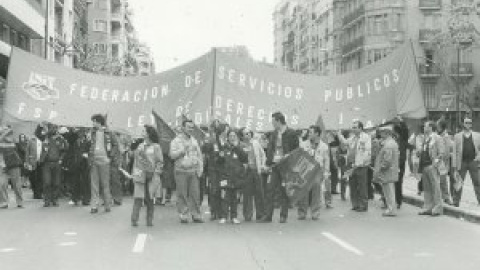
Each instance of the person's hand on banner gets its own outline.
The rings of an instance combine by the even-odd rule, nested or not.
[[[226,187],[227,185],[227,180],[221,180],[220,183],[221,188],[222,187]]]

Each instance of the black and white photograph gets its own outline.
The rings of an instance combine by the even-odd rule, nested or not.
[[[480,268],[480,21],[480,0],[0,0],[0,228],[0,270],[308,270],[312,269],[475,270]]]

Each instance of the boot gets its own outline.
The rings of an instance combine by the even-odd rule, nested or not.
[[[146,216],[147,222],[147,226],[153,226],[154,209],[153,200],[151,199],[147,201],[147,218]]]
[[[341,197],[342,201],[346,201],[346,196],[345,196],[347,184],[345,180],[342,180],[341,183]]]
[[[324,191],[323,194],[324,192],[324,197],[326,208],[332,208],[332,195],[330,191]]]
[[[139,198],[135,198],[134,201],[132,213],[131,218],[132,225],[134,226],[138,223],[140,211],[141,208],[143,203],[143,199]]]

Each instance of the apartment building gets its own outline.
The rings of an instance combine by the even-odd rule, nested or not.
[[[150,48],[144,44],[139,44],[135,56],[136,63],[138,70],[136,73],[140,76],[146,76],[153,75],[155,72],[155,67],[152,54]]]
[[[288,1],[280,1],[273,14],[275,26],[275,53],[274,57],[276,66],[295,72],[309,73],[322,75],[347,73],[383,59],[397,47],[406,42],[411,42],[414,48],[426,106],[433,118],[441,114],[447,114],[447,118],[453,116],[456,109],[456,93],[468,93],[463,99],[469,101],[469,106],[479,111],[480,105],[480,77],[478,73],[480,66],[480,50],[478,46],[479,37],[467,40],[458,46],[454,45],[438,46],[433,43],[448,29],[452,9],[464,6],[480,5],[478,0],[318,0]],[[480,16],[478,15],[466,20],[475,23],[476,29],[480,29]],[[328,14],[328,19],[324,20],[317,19],[323,14]],[[462,102],[460,109],[466,109]]]
[[[44,54],[44,48],[42,40],[45,36],[45,23],[44,0],[0,0],[0,41],[6,44],[17,47],[43,57]]]
[[[274,63],[278,66],[290,71],[295,72],[324,75],[335,74],[335,65],[333,56],[334,50],[334,42],[332,38],[333,25],[334,21],[333,12],[333,0],[316,1],[308,0],[301,1],[283,1],[278,4],[274,13],[275,51]]]
[[[113,60],[117,60],[123,63],[125,60],[126,55],[130,53],[130,48],[129,44],[132,40],[132,33],[134,33],[134,28],[131,19],[132,13],[128,6],[128,0],[89,0],[88,13],[88,41],[89,45],[93,50],[93,54],[102,55]],[[126,67],[124,68],[128,69],[131,67]]]

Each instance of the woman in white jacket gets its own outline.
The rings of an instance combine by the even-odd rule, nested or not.
[[[241,133],[243,141],[241,145],[244,151],[248,156],[248,161],[246,177],[243,192],[243,214],[245,221],[250,222],[253,217],[253,203],[255,203],[255,215],[257,220],[261,219],[264,213],[264,188],[261,174],[265,169],[266,156],[262,146],[258,140],[254,139],[254,132],[248,129],[242,129]]]

